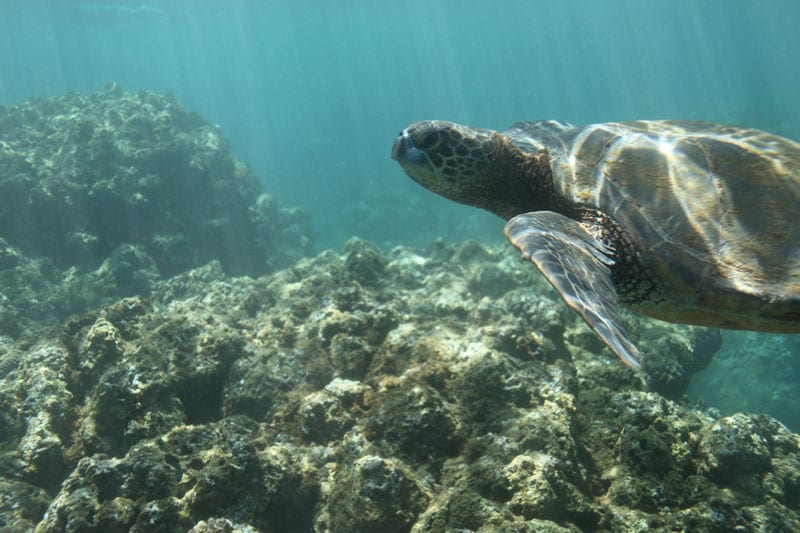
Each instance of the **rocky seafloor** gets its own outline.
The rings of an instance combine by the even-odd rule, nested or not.
[[[167,97],[147,93],[127,94],[112,86],[99,93],[33,101],[0,111],[0,523],[0,530],[54,532],[197,531],[330,532],[800,531],[800,437],[767,415],[724,415],[690,406],[684,399],[691,375],[706,366],[720,346],[719,332],[624,316],[644,355],[642,372],[632,372],[618,362],[532,267],[506,246],[494,248],[474,242],[382,251],[368,241],[352,239],[339,254],[328,250],[312,258],[304,215],[267,197],[247,168],[234,158],[217,130]],[[118,225],[98,194],[128,221]]]
[[[257,278],[227,276],[216,262],[155,284],[150,299],[127,298],[16,342],[2,354],[0,389],[0,524],[10,529],[48,531],[560,531],[788,531],[800,529],[800,438],[770,417],[741,414],[721,418],[684,406],[666,396],[679,397],[686,384],[676,377],[711,356],[719,341],[707,331],[630,318],[630,327],[644,351],[644,371],[636,374],[614,360],[532,269],[511,254],[472,242],[457,246],[435,245],[423,252],[400,247],[385,255],[368,242],[353,240],[340,256],[329,251],[282,271]]]

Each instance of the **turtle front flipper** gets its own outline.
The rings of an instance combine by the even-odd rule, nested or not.
[[[576,311],[623,363],[633,369],[639,369],[639,351],[626,335],[617,311],[617,295],[612,282],[609,267],[614,263],[610,256],[611,250],[592,236],[576,221],[554,212],[539,211],[521,214],[510,219],[506,225],[504,232],[507,237],[546,277],[572,309]]]

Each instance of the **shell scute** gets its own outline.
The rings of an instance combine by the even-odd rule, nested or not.
[[[555,187],[569,202],[593,207],[609,215],[627,234],[655,279],[669,291],[667,302],[658,309],[639,309],[660,318],[698,323],[697,315],[706,312],[708,324],[780,331],[800,331],[796,318],[791,318],[800,308],[800,144],[765,132],[715,124],[667,121],[596,124],[569,133],[572,140],[567,150],[553,159]],[[713,318],[715,308],[723,317]]]

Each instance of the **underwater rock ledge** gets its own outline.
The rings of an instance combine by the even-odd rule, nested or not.
[[[398,248],[384,254],[367,241],[352,240],[340,255],[329,251],[258,279],[229,277],[217,261],[153,285],[151,299],[129,298],[72,318],[34,338],[23,337],[0,357],[0,527],[44,531],[331,531],[335,532],[474,531],[787,531],[800,529],[800,438],[770,417],[742,414],[718,418],[678,403],[687,376],[711,357],[719,344],[704,330],[627,317],[645,356],[644,372],[635,374],[616,361],[533,270],[509,253],[473,242],[451,247],[438,242],[424,251]],[[664,395],[647,388],[647,379],[663,389]]]
[[[33,322],[61,321],[68,315],[107,303],[121,296],[148,294],[154,281],[218,260],[228,274],[257,276],[289,265],[312,252],[307,216],[298,208],[286,208],[264,193],[262,185],[243,163],[234,157],[219,128],[181,107],[174,97],[144,91],[129,94],[111,84],[99,92],[30,100],[15,106],[0,108],[0,294],[0,335],[16,337]]]

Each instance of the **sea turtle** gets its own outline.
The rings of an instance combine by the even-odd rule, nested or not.
[[[506,220],[505,235],[547,278],[565,300],[628,367],[639,368],[639,352],[625,332],[617,310],[618,303],[660,320],[725,328],[800,333],[800,143],[757,130],[707,123],[664,120],[597,124],[581,127],[558,121],[520,122],[501,132],[469,127],[445,121],[419,121],[401,131],[390,152],[410,177],[427,188],[454,201],[487,209]]]

